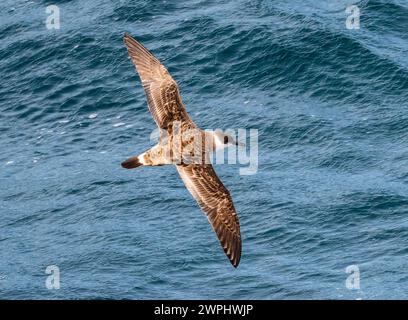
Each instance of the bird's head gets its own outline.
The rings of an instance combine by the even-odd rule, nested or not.
[[[222,149],[231,146],[245,146],[245,144],[241,142],[236,141],[234,137],[220,130],[215,130],[214,135],[215,145],[216,149]]]

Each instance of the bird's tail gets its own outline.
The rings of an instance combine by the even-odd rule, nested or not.
[[[140,166],[160,166],[166,164],[171,164],[171,162],[168,162],[164,156],[165,152],[162,145],[158,144],[145,152],[133,157],[129,158],[123,162],[121,164],[123,168],[130,169],[136,168]]]
[[[143,163],[139,160],[140,156],[135,156],[130,158],[129,158],[122,162],[121,165],[123,168],[130,169],[136,168],[143,165]]]

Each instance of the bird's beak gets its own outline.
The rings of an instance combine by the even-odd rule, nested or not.
[[[235,145],[241,147],[245,147],[246,146],[245,143],[241,142],[237,142],[239,141],[235,142]]]

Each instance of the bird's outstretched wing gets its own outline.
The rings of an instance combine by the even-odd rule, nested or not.
[[[128,50],[129,55],[133,62],[140,77],[147,98],[149,109],[156,123],[160,129],[168,130],[174,121],[178,121],[183,122],[187,121],[193,123],[186,111],[181,98],[177,83],[170,75],[164,66],[141,44],[129,35],[125,33],[124,42]]]
[[[216,174],[211,164],[191,164],[189,165],[180,165],[176,166],[181,177],[187,188],[196,200],[205,213],[221,244],[225,253],[234,267],[238,266],[241,256],[241,240],[239,220],[237,215],[229,192],[222,183]]]

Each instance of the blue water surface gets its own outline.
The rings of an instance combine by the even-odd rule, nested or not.
[[[408,3],[404,0],[370,0],[353,2],[360,8],[360,29],[347,29],[345,8],[353,1],[294,0],[254,1],[247,0],[133,1],[88,0],[18,1],[5,0],[0,5],[0,299],[408,299]],[[241,224],[243,252],[240,266],[235,270],[227,260],[206,218],[186,189],[173,166],[125,170],[120,167],[121,161],[151,147],[150,134],[156,127],[147,108],[143,90],[122,41],[126,31],[144,44],[162,61],[179,84],[187,110],[201,128],[256,128],[259,133],[259,161],[257,174],[239,175],[240,165],[216,165],[217,172],[232,194]],[[61,281],[59,290],[46,289],[46,266],[58,265]],[[49,30],[46,26],[48,5],[57,5],[60,10],[61,29]],[[356,264],[360,273],[360,288],[347,289],[345,268]]]

